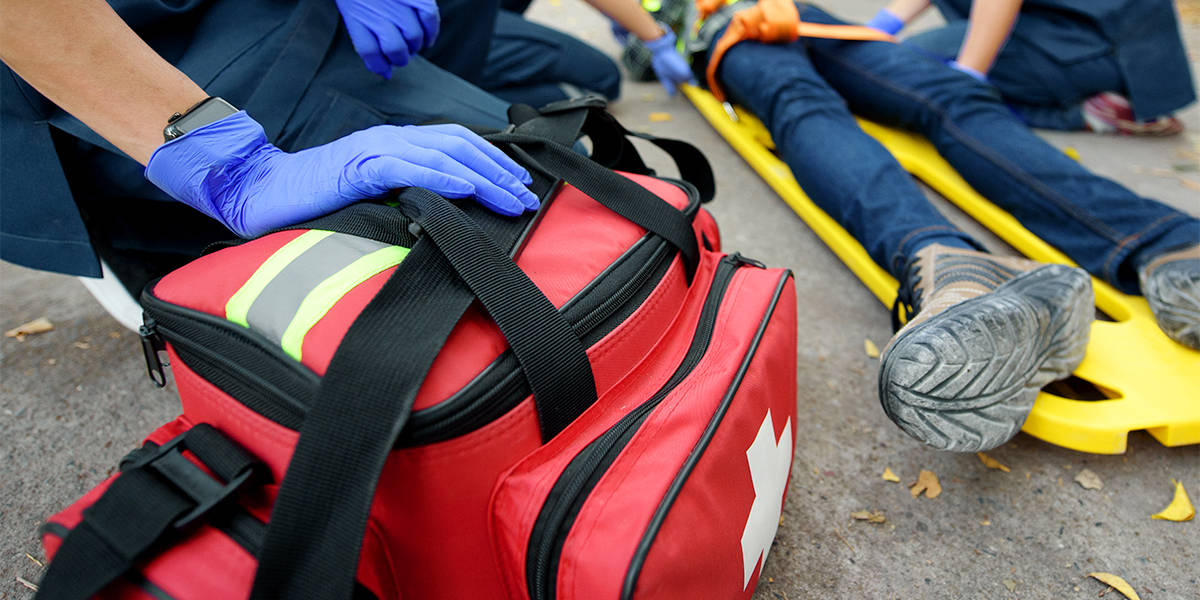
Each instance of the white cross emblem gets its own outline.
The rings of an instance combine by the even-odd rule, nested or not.
[[[743,591],[745,590],[760,556],[764,566],[779,524],[785,490],[792,460],[793,445],[789,416],[777,445],[774,436],[774,429],[771,415],[769,410],[753,442],[746,451],[755,495],[741,539],[744,571]]]

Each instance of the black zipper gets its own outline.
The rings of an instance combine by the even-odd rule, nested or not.
[[[723,296],[737,269],[746,264],[761,265],[735,254],[724,257],[716,268],[710,290],[705,299],[692,341],[683,359],[668,381],[651,397],[633,410],[588,445],[569,463],[551,489],[533,527],[527,552],[526,581],[532,600],[550,600],[554,598],[557,567],[565,539],[588,495],[656,406],[690,374],[707,352]]]
[[[181,358],[195,372],[267,419],[290,429],[299,430],[321,378],[298,362],[281,354],[278,347],[251,330],[233,325],[224,319],[168,303],[146,292],[142,297],[148,318],[141,332],[148,371],[156,384],[164,381],[158,353],[165,338],[172,342]],[[659,284],[677,253],[664,239],[649,233],[562,307],[562,312],[588,347],[622,323]],[[396,446],[407,447],[451,439],[479,428],[515,408],[531,391],[512,352],[507,350],[468,384],[440,404],[414,412]],[[690,200],[687,213],[694,213],[699,199],[693,187],[681,183]],[[248,364],[260,365],[251,370],[243,366]]]

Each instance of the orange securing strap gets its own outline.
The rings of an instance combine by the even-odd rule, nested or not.
[[[896,42],[894,37],[875,29],[863,26],[818,24],[802,22],[795,4],[790,0],[759,0],[755,6],[736,12],[724,34],[713,47],[706,70],[707,80],[711,92],[718,101],[725,102],[725,95],[717,82],[716,71],[726,52],[733,46],[742,41],[752,40],[764,43],[788,43],[796,41],[800,36],[847,40]],[[707,17],[725,4],[724,0],[696,0],[696,6],[702,18]]]

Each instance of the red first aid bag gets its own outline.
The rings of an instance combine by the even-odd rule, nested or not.
[[[795,429],[795,297],[790,273],[720,252],[717,226],[700,202],[712,191],[711,174],[700,152],[681,142],[648,138],[674,156],[685,181],[656,178],[641,161],[623,129],[598,105],[584,102],[513,111],[514,127],[486,137],[531,170],[543,205],[536,215],[510,219],[418,189],[406,189],[387,204],[360,204],[324,218],[211,252],[150,285],[143,297],[148,366],[162,382],[158,350],[164,348],[181,397],[182,415],[152,433],[111,478],[49,521],[41,531],[50,562],[40,597],[203,598],[748,598],[774,538],[789,474]],[[568,148],[579,132],[591,139],[593,161]]]

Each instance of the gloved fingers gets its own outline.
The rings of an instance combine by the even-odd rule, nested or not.
[[[405,158],[412,162],[467,181],[475,188],[475,196],[481,204],[496,212],[509,216],[520,215],[525,209],[525,203],[514,193],[499,186],[471,168],[459,162],[452,157],[438,150],[429,148],[414,147],[405,154]],[[520,188],[526,195],[533,195],[527,190]]]
[[[532,183],[532,178],[527,170],[494,145],[463,126],[454,124],[441,124],[412,128],[428,131],[432,131],[457,137],[466,140],[485,154],[506,171],[514,176],[522,183],[526,185]]]
[[[675,96],[676,92],[676,85],[672,82],[666,78],[660,78],[659,80],[664,89],[669,97]]]
[[[425,46],[425,34],[416,9],[408,5],[397,9],[393,16],[395,20],[395,25],[401,35],[407,47],[408,54],[416,56]]]
[[[347,181],[356,191],[361,192],[364,198],[381,196],[391,190],[411,186],[423,187],[447,197],[459,198],[473,196],[477,192],[473,184],[452,174],[391,156],[380,156],[365,161],[359,165],[354,177],[358,181]]]
[[[407,64],[411,55],[410,46],[403,34],[402,30],[388,23],[382,23],[374,31],[379,47],[391,66],[401,67]]]
[[[346,20],[345,24],[355,50],[363,60],[368,70],[385,78],[390,78],[391,66],[384,57],[377,39],[373,33],[358,21]]]
[[[499,187],[516,197],[526,209],[535,210],[540,205],[537,197],[528,190],[525,185],[505,169],[479,147],[462,137],[427,131],[414,127],[405,132],[409,141],[417,145],[438,150],[454,160],[482,176],[486,181]],[[486,146],[486,141],[480,140]]]
[[[418,6],[416,9],[424,35],[424,45],[422,49],[430,47],[435,43],[440,30],[440,13],[436,3],[430,2],[430,6]]]

